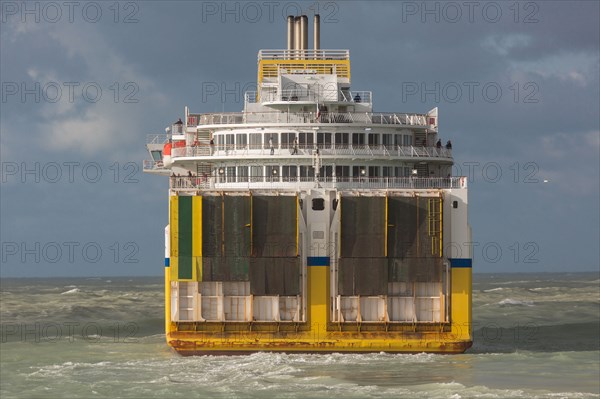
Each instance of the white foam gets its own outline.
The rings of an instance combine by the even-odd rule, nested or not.
[[[483,290],[483,292],[492,292],[504,290],[504,288],[500,287],[496,288],[494,288],[486,290]]]
[[[73,294],[81,292],[79,288],[74,288],[72,289],[61,293],[61,295],[69,294]]]
[[[507,298],[497,303],[502,306],[508,306],[506,305],[513,306],[534,306],[534,305],[533,301],[522,300],[518,300],[510,298]]]

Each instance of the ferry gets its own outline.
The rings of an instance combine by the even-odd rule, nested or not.
[[[294,353],[369,352],[410,353],[462,353],[472,345],[472,265],[471,230],[468,220],[467,178],[452,175],[453,153],[450,141],[442,144],[437,107],[425,113],[375,112],[373,92],[351,89],[350,50],[320,49],[320,16],[314,15],[313,48],[308,49],[308,16],[287,16],[287,49],[259,50],[256,91],[245,93],[243,112],[195,113],[185,107],[183,116],[160,134],[149,135],[146,143],[151,159],[144,161],[144,172],[169,176],[168,224],[165,229],[165,327],[167,344],[182,355],[244,354],[261,351]]]

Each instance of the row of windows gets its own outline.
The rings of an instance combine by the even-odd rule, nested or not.
[[[312,147],[315,143],[321,147],[357,145],[367,145],[374,146],[378,145],[393,146],[409,146],[413,145],[413,138],[412,134],[347,133],[307,132],[294,133],[292,132],[284,133],[259,133],[215,134],[215,145],[222,146],[244,148],[249,144],[251,148],[258,148],[262,145],[267,149],[270,145],[271,140],[274,147],[278,147],[281,142],[281,148],[287,148],[292,146],[297,136],[298,142],[301,147]]]
[[[224,167],[217,169],[217,174],[227,182],[258,182],[263,181],[266,176],[268,180],[279,179],[279,175],[285,181],[295,181],[299,178],[315,178],[315,170],[313,166],[281,165],[267,165],[265,166],[236,166]],[[319,175],[322,177],[336,177],[339,179],[348,178],[371,177],[410,177],[411,167],[405,166],[370,166],[328,165],[320,166]]]

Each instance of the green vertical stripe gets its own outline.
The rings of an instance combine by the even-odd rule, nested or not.
[[[192,197],[186,196],[179,196],[179,258],[178,279],[193,279],[192,244]]]

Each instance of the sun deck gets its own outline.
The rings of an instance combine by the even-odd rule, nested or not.
[[[212,125],[241,125],[248,124],[251,128],[253,123],[262,126],[288,124],[304,124],[308,127],[320,124],[362,124],[385,125],[408,126],[418,128],[436,129],[437,125],[429,120],[427,114],[406,113],[354,112],[318,112],[315,108],[315,112],[238,112],[195,114],[188,115],[187,125],[199,128],[208,128]]]

